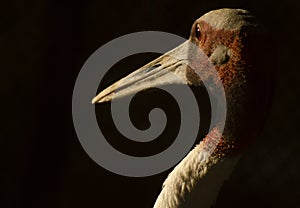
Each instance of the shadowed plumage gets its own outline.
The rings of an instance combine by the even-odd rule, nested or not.
[[[154,206],[155,208],[208,207],[212,205],[223,182],[228,176],[242,151],[254,141],[263,125],[266,114],[270,101],[273,76],[271,60],[270,42],[267,35],[254,17],[247,11],[239,9],[222,9],[209,12],[198,19],[193,24],[188,42],[192,42],[200,48],[209,59],[217,71],[225,90],[227,102],[227,118],[223,133],[216,125],[208,134],[174,169],[163,184],[163,188]],[[209,75],[200,78],[195,71],[181,61],[170,58],[170,54],[181,54],[187,43],[183,44],[170,52],[158,58],[107,88],[95,97],[92,102],[97,103],[109,101],[113,98],[119,98],[149,88],[169,84],[184,84],[201,86],[203,79],[213,78]],[[217,148],[210,155],[210,149],[214,144]],[[149,73],[150,67],[155,68]],[[200,69],[205,72],[205,66]],[[173,77],[174,72],[178,78]],[[190,58],[194,54],[189,54]]]

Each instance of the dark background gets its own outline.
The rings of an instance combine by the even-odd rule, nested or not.
[[[273,103],[264,131],[255,144],[244,154],[230,178],[224,185],[217,200],[216,207],[300,207],[299,158],[300,144],[298,128],[299,122],[299,68],[298,61],[299,51],[298,28],[300,21],[297,1],[287,0],[278,3],[270,0],[200,1],[174,1],[168,0],[136,1],[32,1],[0,0],[0,27],[1,105],[2,122],[1,126],[0,207],[152,207],[167,172],[156,176],[144,178],[129,178],[113,174],[100,167],[89,158],[79,143],[73,127],[71,111],[72,92],[76,77],[85,61],[97,48],[115,38],[128,33],[147,30],[165,31],[188,38],[190,27],[194,20],[210,10],[225,7],[242,8],[250,10],[259,18],[272,34],[279,53],[278,62],[277,84]]]

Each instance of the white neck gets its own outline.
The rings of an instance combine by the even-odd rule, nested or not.
[[[206,149],[203,140],[179,163],[169,175],[163,184],[163,188],[155,203],[154,208],[202,208],[210,208],[216,199],[219,191],[223,183],[229,176],[234,166],[238,160],[239,156],[232,157],[222,156],[213,152],[211,155]]]

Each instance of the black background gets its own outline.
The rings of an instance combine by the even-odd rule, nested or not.
[[[299,68],[298,61],[299,51],[298,28],[300,21],[297,1],[286,0],[279,3],[270,0],[250,1],[215,1],[173,1],[169,0],[137,1],[15,1],[1,0],[0,7],[1,88],[1,108],[2,122],[1,126],[0,207],[152,207],[167,173],[145,178],[129,178],[113,174],[100,167],[89,158],[79,143],[73,127],[71,109],[72,90],[77,76],[86,59],[100,46],[115,38],[128,33],[147,30],[165,31],[187,38],[193,21],[209,10],[225,7],[249,9],[259,18],[272,34],[278,49],[278,69],[275,96],[268,120],[262,134],[255,144],[244,154],[230,178],[224,185],[217,200],[216,207],[300,207],[299,158],[300,145],[299,134]]]

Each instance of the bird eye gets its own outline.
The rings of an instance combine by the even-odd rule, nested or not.
[[[201,36],[200,26],[201,25],[197,24],[195,30],[195,35],[198,40],[200,40]]]

